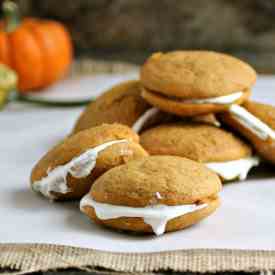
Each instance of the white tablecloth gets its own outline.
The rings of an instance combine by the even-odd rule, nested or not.
[[[29,177],[32,166],[48,149],[69,133],[82,108],[70,108],[44,107],[18,103],[9,105],[0,115],[0,177],[0,243],[50,243],[83,247],[112,251],[131,252],[142,252],[198,248],[269,249],[275,250],[275,169],[270,167],[262,167],[253,172],[246,182],[227,184],[221,193],[222,205],[218,211],[210,217],[197,225],[182,231],[168,234],[160,237],[131,235],[112,231],[96,225],[91,222],[79,211],[77,203],[51,203],[42,197],[32,192],[29,187]],[[275,103],[275,78],[269,77],[260,77],[254,91],[254,98],[267,103]],[[98,82],[91,77],[75,81],[74,90],[89,89],[99,91]],[[121,80],[121,76],[109,78],[105,76],[104,88],[117,81]],[[69,90],[72,85],[64,81],[63,88]],[[80,84],[85,82],[85,86]]]

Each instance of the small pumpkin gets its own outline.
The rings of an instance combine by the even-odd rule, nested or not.
[[[68,70],[72,61],[73,50],[71,38],[67,30],[61,23],[51,20],[45,20],[34,18],[25,18],[20,21],[18,7],[14,2],[6,1],[3,4],[4,19],[0,23],[0,62],[5,64],[17,72],[18,76],[18,87],[20,92],[25,92],[38,89],[43,88],[53,83],[63,77]]]

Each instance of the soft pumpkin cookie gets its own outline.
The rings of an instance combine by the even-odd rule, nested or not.
[[[111,168],[125,163],[131,160],[143,157],[148,155],[144,149],[138,144],[139,138],[131,129],[126,126],[118,124],[103,124],[103,125],[85,130],[67,138],[48,152],[34,167],[31,174],[31,185],[33,190],[53,200],[64,199],[78,199],[88,192],[95,179]]]
[[[151,108],[149,104],[141,97],[140,81],[133,80],[129,81],[123,82],[114,86],[105,92],[94,101],[89,104],[80,116],[77,121],[74,128],[73,133],[79,132],[79,131],[100,125],[104,123],[118,123],[126,125],[133,128],[136,132],[138,132],[147,125],[153,124],[160,120],[165,120],[168,115],[165,115],[160,111],[155,108]]]
[[[248,145],[239,138],[235,136],[231,133],[220,128],[205,124],[199,123],[175,123],[171,124],[164,124],[145,131],[141,134],[140,140],[141,144],[150,155],[172,155],[184,157],[203,163],[209,168],[215,172],[224,180],[231,180],[236,178],[245,179],[250,169],[254,166],[258,165],[260,159],[252,156],[252,151],[249,145]]]
[[[221,189],[221,184],[218,176],[201,164],[184,158],[172,156],[151,156],[139,160],[135,160],[110,170],[96,180],[89,193],[81,201],[81,210],[93,220],[97,223],[102,224],[117,229],[139,232],[153,232],[158,235],[162,234],[169,231],[174,231],[182,229],[198,222],[209,215],[216,210],[219,205],[218,193]]]
[[[173,51],[175,52],[153,54],[145,63],[141,68],[140,77],[143,88],[142,95],[144,99],[161,110],[183,116],[190,116],[218,112],[225,110],[233,103],[240,104],[250,96],[250,89],[256,80],[256,73],[249,65],[242,61],[231,56],[219,53],[206,51]]]
[[[259,155],[260,155],[265,159],[275,164],[275,107],[270,105],[260,103],[252,101],[247,101],[242,106],[232,105],[228,112],[221,114],[220,116],[223,121],[228,124],[234,129],[235,129],[252,143]]]

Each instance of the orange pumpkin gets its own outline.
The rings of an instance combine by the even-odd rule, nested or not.
[[[3,6],[4,20],[0,22],[0,63],[4,63],[16,71],[19,79],[18,86],[20,93],[45,87],[53,83],[64,76],[68,70],[72,61],[72,44],[70,35],[64,26],[56,21],[48,20],[42,20],[34,18],[26,18],[20,21],[18,15],[18,9],[14,2],[6,1]]]

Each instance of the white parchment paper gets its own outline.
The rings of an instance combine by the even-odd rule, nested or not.
[[[51,203],[42,197],[32,192],[29,187],[29,175],[32,167],[39,158],[52,146],[69,133],[76,119],[82,108],[71,108],[43,107],[16,103],[8,106],[0,115],[0,243],[48,243],[77,246],[117,252],[147,252],[195,248],[267,249],[275,249],[275,167],[263,166],[253,172],[246,182],[227,184],[221,193],[222,205],[218,211],[210,217],[197,225],[182,231],[168,234],[160,237],[131,235],[109,230],[91,223],[79,210],[77,203]],[[267,103],[275,103],[275,78],[269,77],[261,77],[254,90],[254,98]],[[87,79],[86,77],[81,85],[81,78],[73,85],[63,82],[63,90],[77,87],[83,93],[88,89],[98,92],[100,88],[94,78]],[[108,76],[105,76],[104,87],[130,76],[111,77],[110,83]]]

